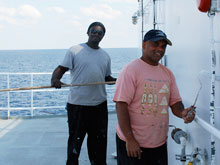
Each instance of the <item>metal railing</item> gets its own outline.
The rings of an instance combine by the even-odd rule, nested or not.
[[[208,123],[199,117],[197,115],[195,118],[195,122],[208,132],[212,135],[219,139],[220,141],[220,130],[219,130]]]
[[[34,115],[34,110],[49,109],[61,109],[65,110],[65,105],[57,106],[58,105],[48,106],[35,106],[34,103],[34,94],[37,92],[47,92],[60,91],[60,92],[70,90],[67,88],[56,89],[54,88],[49,88],[47,89],[32,89],[27,91],[27,90],[12,91],[2,92],[3,93],[7,95],[7,106],[4,106],[0,107],[0,111],[5,110],[7,110],[7,117],[10,118],[10,112],[13,110],[22,111],[26,110],[30,111],[30,116],[33,117]],[[30,106],[26,106],[20,107],[22,106],[16,107],[12,107],[11,104],[11,98],[10,93],[12,93],[13,92],[23,92],[30,93]],[[12,73],[2,72],[1,74],[0,72],[0,76],[6,76],[6,86],[5,84],[4,88],[15,88],[10,85],[11,84],[11,80],[10,80],[12,76],[17,76],[21,75],[30,76],[30,87],[33,87],[34,85],[34,77],[37,75],[48,75],[49,78],[51,77],[52,73],[46,72],[25,73]],[[114,86],[110,85],[108,85],[107,87],[106,85],[107,91],[109,94],[114,93]],[[110,97],[113,97],[108,95],[108,106],[111,107],[115,106]],[[110,112],[114,110],[111,108],[109,108]],[[68,72],[64,75],[69,75],[69,72]],[[45,83],[50,83],[50,81],[49,80]],[[50,113],[48,114],[53,114],[54,116],[54,113]],[[38,86],[42,86],[40,85],[35,85]],[[66,98],[67,100],[67,95]]]

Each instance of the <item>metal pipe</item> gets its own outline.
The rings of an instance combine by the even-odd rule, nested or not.
[[[185,153],[186,147],[186,139],[183,135],[183,137],[180,137],[180,141],[182,148],[181,149],[181,153],[183,160],[180,161],[182,161],[182,165],[185,165],[186,159],[186,151]]]
[[[187,158],[188,155],[186,155],[186,146],[187,136],[186,132],[185,132],[178,128],[176,128],[171,132],[171,136],[173,139],[177,144],[181,144],[181,153],[180,155],[176,155],[176,160],[180,160],[182,164],[183,165],[185,165]]]
[[[155,30],[156,26],[156,2],[155,1],[157,0],[153,0],[153,27]]]
[[[201,149],[197,148],[195,148],[191,154],[191,157],[189,163],[188,161],[188,165],[193,165],[195,162],[195,164],[200,163],[198,164],[203,165],[204,164],[203,157],[205,157],[205,154],[201,154]]]
[[[219,139],[220,141],[220,130],[217,129],[205,121],[199,117],[197,116],[199,115],[196,115],[194,121],[208,132],[212,135]]]
[[[200,163],[200,165],[203,165],[204,163],[202,156],[199,152],[196,157],[196,158]]]

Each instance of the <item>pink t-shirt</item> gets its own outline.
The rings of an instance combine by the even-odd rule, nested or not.
[[[131,127],[134,135],[140,146],[146,148],[154,148],[162,145],[166,142],[167,138],[169,118],[168,106],[172,105],[181,100],[174,76],[170,70],[164,66],[160,64],[157,66],[153,66],[148,64],[140,59],[137,59],[126,66],[120,73],[116,83],[116,89],[113,101],[118,102],[126,102],[128,105],[128,110],[130,118]],[[117,125],[116,130],[118,135],[121,139],[125,141],[125,138],[118,124]]]

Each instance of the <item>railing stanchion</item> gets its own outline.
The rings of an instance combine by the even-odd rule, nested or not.
[[[8,98],[7,96],[7,104],[8,116],[8,120],[10,116],[10,93],[8,90],[7,94]],[[7,88],[10,88],[10,83],[9,80],[10,82],[9,74],[7,74]]]
[[[34,114],[33,101],[33,88],[31,91],[31,116],[33,119]],[[33,73],[31,73],[31,87],[33,87]]]
[[[2,92],[7,92],[7,105],[4,104],[2,107],[0,105],[0,110],[7,110],[7,116],[9,120],[11,113],[11,111],[26,111],[31,112],[26,115],[32,118],[37,114],[34,114],[35,109],[36,110],[49,109],[64,109],[65,113],[66,113],[65,109],[65,105],[59,105],[45,106],[40,104],[40,107],[37,99],[33,97],[35,92],[40,92],[57,91],[57,89],[54,88],[50,89],[36,89],[32,88],[34,89],[30,89],[30,91],[22,91],[12,91],[13,90],[1,91]],[[28,80],[28,82],[33,88],[37,83],[34,82],[34,76],[39,75],[50,75],[51,77],[52,73],[50,72],[45,72],[39,73],[41,72],[25,73],[14,73],[4,72],[0,72],[0,75],[5,75],[7,80],[7,89],[10,89],[10,78],[14,77],[14,75],[26,75],[30,78],[30,82]],[[10,94],[13,92],[13,93],[16,92],[25,92],[29,94],[29,93],[32,94],[27,97],[30,99],[32,99],[26,103],[29,105],[27,107],[26,105],[17,107],[13,105],[14,99],[12,99],[12,103],[11,101]],[[107,86],[107,91],[109,91],[108,99],[111,100],[108,102],[109,108],[109,110],[115,110],[110,108],[114,107],[114,103],[111,101],[113,96],[112,95],[114,88],[113,86]],[[66,88],[61,88],[63,89],[59,89],[59,90],[64,91],[68,91],[68,89]],[[49,112],[45,112],[45,113],[52,114],[56,115],[56,113]],[[12,96],[14,97],[18,97],[19,96],[15,95]],[[117,78],[116,74],[112,74],[115,75]],[[69,72],[66,74],[70,74]],[[33,104],[36,103],[36,105]],[[10,76],[13,75],[12,77]],[[16,102],[15,105],[17,104]],[[12,106],[10,105],[11,104],[12,104]]]

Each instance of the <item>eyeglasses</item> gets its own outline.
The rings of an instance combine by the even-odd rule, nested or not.
[[[103,36],[104,34],[104,32],[99,30],[93,29],[92,28],[90,32],[92,33],[90,34],[96,34],[96,32],[99,36]]]

